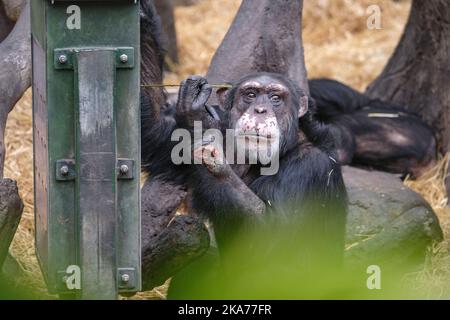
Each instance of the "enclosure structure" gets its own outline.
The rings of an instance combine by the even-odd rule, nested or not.
[[[32,9],[34,151],[36,240],[38,259],[51,293],[70,294],[83,299],[115,299],[119,293],[132,293],[141,289],[140,234],[140,112],[139,101],[140,69],[139,0],[91,1],[32,0]]]

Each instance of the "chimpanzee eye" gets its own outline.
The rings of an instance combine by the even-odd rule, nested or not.
[[[256,98],[256,94],[253,92],[248,92],[246,95],[246,97],[250,99],[254,99]]]
[[[275,103],[276,104],[280,103],[281,101],[281,97],[277,95],[272,95],[270,98],[271,102]]]

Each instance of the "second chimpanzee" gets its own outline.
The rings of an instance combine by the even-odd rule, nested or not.
[[[417,177],[435,164],[436,156],[436,140],[432,129],[422,120],[417,116],[406,111],[401,107],[379,100],[372,99],[335,80],[325,79],[317,79],[309,81],[311,93],[317,104],[317,111],[318,119],[329,126],[336,141],[339,161],[343,164],[358,165],[404,175],[411,174]]]

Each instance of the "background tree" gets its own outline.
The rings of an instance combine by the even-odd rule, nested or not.
[[[439,152],[444,153],[450,152],[450,2],[446,0],[413,0],[410,16],[401,39],[393,55],[380,75],[368,88],[367,92],[369,96],[401,105],[406,106],[407,110],[417,114],[433,128],[437,134]],[[447,190],[450,196],[450,179],[447,179]]]
[[[368,88],[367,92],[370,96],[404,105],[411,111],[419,115],[432,126],[438,130],[440,151],[448,151],[450,146],[450,119],[448,115],[450,107],[450,3],[445,0],[436,0],[424,1],[414,0],[409,19],[402,37],[393,55],[382,73]]]
[[[13,238],[21,217],[23,209],[23,204],[19,196],[18,190],[16,182],[9,179],[3,179],[3,172],[5,152],[4,136],[7,118],[9,113],[26,90],[31,85],[31,60],[30,37],[30,19],[29,4],[22,8],[24,1],[18,0],[3,0],[0,4],[0,18],[9,19],[13,26],[13,22],[20,15],[19,19],[12,30],[5,39],[0,39],[0,59],[2,67],[0,69],[0,278],[3,274],[2,268],[7,255],[10,244]]]
[[[304,55],[302,36],[302,18],[303,0],[282,1],[264,0],[257,1],[251,0],[244,0],[233,22],[222,43],[215,53],[207,75],[208,80],[212,83],[221,83],[225,81],[233,82],[250,73],[259,72],[275,72],[280,73],[294,80],[301,88],[308,90],[307,78]]]
[[[172,70],[173,64],[178,64],[179,60],[178,51],[178,46],[174,13],[174,5],[173,0],[154,0],[155,6],[159,15],[161,19],[162,29],[163,34],[162,34],[165,47],[167,51],[166,60],[166,67],[170,70]]]

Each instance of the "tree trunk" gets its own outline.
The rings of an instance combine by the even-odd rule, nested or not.
[[[0,69],[0,178],[3,178],[3,172],[5,152],[4,133],[8,114],[12,109],[31,83],[31,59],[30,36],[30,21],[29,4],[27,4],[13,30],[8,36],[0,45],[0,63],[2,67]]]
[[[381,75],[368,87],[367,92],[370,97],[392,102],[405,106],[407,110],[417,114],[436,131],[439,151],[445,153],[450,151],[450,2],[446,0],[413,0],[410,16],[403,35],[397,48]],[[447,179],[447,189],[450,196],[450,179]]]
[[[0,1],[0,43],[5,39],[12,29],[14,25],[13,21],[11,21],[7,15],[4,7],[2,3]]]
[[[302,40],[302,16],[303,0],[286,1],[282,0],[244,0],[233,22],[222,43],[216,52],[209,69],[207,77],[211,83],[233,82],[246,75],[257,72],[271,72],[280,73],[292,79],[307,92],[308,88]]]
[[[8,179],[0,180],[0,270],[2,270],[3,264],[8,253],[9,247],[19,223],[23,209],[23,203],[19,196],[16,182]]]

